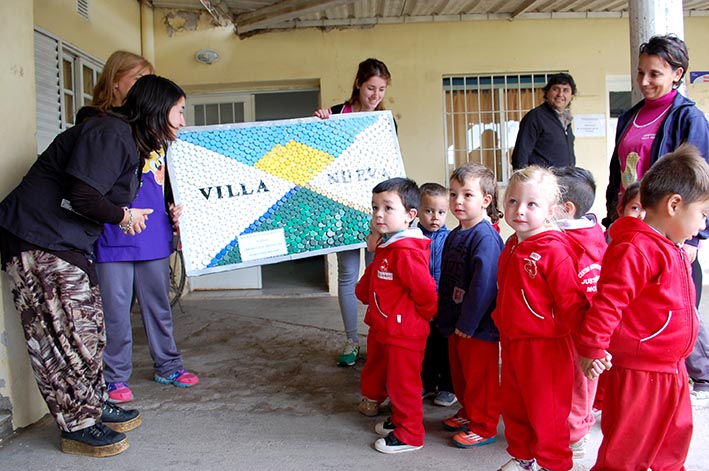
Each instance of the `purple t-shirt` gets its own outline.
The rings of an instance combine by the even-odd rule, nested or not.
[[[172,251],[172,242],[173,232],[169,217],[165,209],[164,194],[165,156],[161,150],[160,154],[153,152],[144,164],[142,178],[142,184],[135,199],[128,207],[149,208],[155,211],[148,216],[145,230],[134,236],[124,234],[118,225],[105,224],[103,233],[97,241],[95,253],[97,262],[116,262],[153,260],[168,257]]]

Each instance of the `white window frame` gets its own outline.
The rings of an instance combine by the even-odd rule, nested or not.
[[[186,123],[189,127],[195,125],[195,107],[201,105],[232,103],[243,103],[244,107],[244,122],[252,122],[255,118],[255,109],[253,93],[224,92],[201,94],[188,95],[186,101],[185,113]]]
[[[84,92],[83,73],[83,67],[91,69],[94,85],[103,67],[103,62],[57,36],[40,28],[35,27],[35,63],[37,72],[41,70],[43,74],[37,73],[36,78],[37,112],[38,133],[36,137],[37,141],[38,152],[42,152],[56,135],[72,126],[73,122],[67,122],[65,113],[67,105],[65,101],[65,93],[73,96],[74,106],[72,114],[72,121],[74,121],[78,111],[92,95]],[[71,63],[72,77],[71,83],[65,83],[63,69],[64,59]]]
[[[467,110],[467,99],[464,111],[454,110],[452,100],[446,100],[446,91],[450,90],[463,91],[477,91],[495,89],[507,91],[516,89],[535,90],[543,88],[546,84],[549,76],[562,71],[540,71],[534,72],[444,75],[442,83],[443,100],[444,138],[444,156],[445,174],[449,176],[455,167],[455,152],[466,151],[470,162],[470,154],[477,149],[482,152],[480,145],[476,145],[476,138],[484,131],[491,129],[497,134],[498,138],[493,150],[497,159],[511,151],[515,144],[521,118],[529,111],[540,104],[532,93],[532,103],[531,108],[522,108],[521,101],[512,105],[512,109],[506,101],[507,93],[500,93],[494,103],[492,110],[481,110],[479,96],[477,110]],[[481,112],[497,114],[497,123],[506,123],[505,127],[494,123],[475,125],[466,132],[466,149],[457,149],[453,147],[455,143],[448,143],[449,129],[449,119],[453,114],[464,115],[480,115]],[[493,168],[499,184],[506,185],[512,170],[510,162],[504,162],[500,165],[501,169],[501,175]],[[520,121],[508,119],[508,114],[512,112],[521,112]],[[523,84],[523,78],[531,78],[529,84]],[[474,87],[468,86],[468,82],[475,83]],[[477,136],[473,128],[478,128]],[[455,129],[450,132],[455,133]]]

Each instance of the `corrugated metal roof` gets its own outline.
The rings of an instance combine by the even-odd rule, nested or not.
[[[417,22],[488,20],[499,19],[586,18],[620,17],[628,15],[628,0],[373,0],[151,0],[155,8],[208,11],[221,25],[234,24],[237,35],[244,36],[276,30],[313,27],[324,28],[346,28],[369,27],[379,24]],[[709,0],[684,0],[683,5],[685,15],[709,16]]]

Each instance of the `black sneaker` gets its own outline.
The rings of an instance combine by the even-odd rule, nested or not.
[[[379,435],[385,437],[396,428],[392,421],[390,416],[383,422],[378,422],[375,426],[375,432]]]
[[[101,421],[107,426],[117,432],[126,432],[137,428],[142,422],[139,411],[134,409],[127,410],[110,403],[105,402],[102,410]]]
[[[386,437],[376,440],[374,445],[376,450],[383,453],[390,454],[412,451],[420,449],[424,446],[417,446],[409,445],[401,441],[391,432]]]
[[[116,455],[126,450],[129,446],[126,436],[122,433],[114,431],[100,422],[94,425],[77,431],[71,432],[61,431],[61,450],[65,453],[75,454],[94,457],[106,457]]]

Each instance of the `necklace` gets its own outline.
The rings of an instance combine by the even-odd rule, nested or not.
[[[633,126],[639,129],[647,127],[653,124],[657,121],[671,108],[672,104],[670,104],[667,108],[662,111],[658,116],[651,121],[645,124],[639,125],[636,121],[639,114],[639,112],[637,113],[633,119]]]

